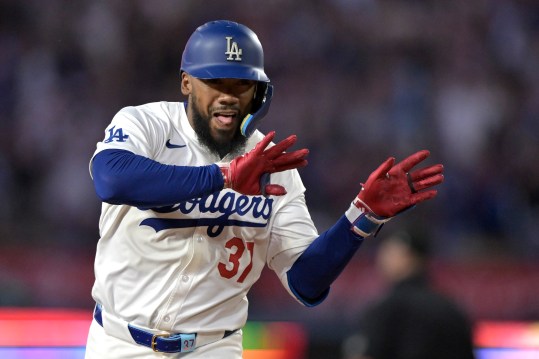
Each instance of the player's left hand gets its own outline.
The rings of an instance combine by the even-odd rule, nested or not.
[[[437,191],[430,188],[443,182],[443,165],[439,164],[430,166],[410,172],[412,168],[427,158],[431,153],[427,150],[423,150],[415,153],[394,166],[395,158],[391,156],[375,170],[368,178],[358,196],[376,215],[384,217],[392,217],[414,205],[432,198],[437,195]]]
[[[431,155],[429,151],[423,150],[415,153],[395,165],[395,158],[391,157],[381,164],[369,177],[347,211],[346,216],[352,224],[352,230],[363,237],[366,237],[394,216],[419,203],[431,199],[437,195],[437,190],[431,188],[443,182],[443,165],[437,164],[413,171],[410,170]]]

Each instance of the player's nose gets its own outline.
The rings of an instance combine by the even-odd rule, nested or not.
[[[220,92],[218,97],[218,101],[220,105],[237,105],[239,102],[239,96],[234,93],[233,89],[227,89],[223,88]]]

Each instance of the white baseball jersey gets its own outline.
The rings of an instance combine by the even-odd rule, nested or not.
[[[243,327],[247,319],[248,301],[246,296],[250,288],[258,279],[265,264],[276,272],[284,287],[293,295],[288,286],[286,273],[300,254],[318,235],[305,204],[304,187],[297,171],[291,170],[271,175],[271,182],[284,185],[288,193],[280,197],[247,196],[227,189],[202,198],[196,198],[164,208],[142,209],[126,205],[113,205],[103,202],[100,220],[100,239],[98,243],[95,262],[95,282],[92,292],[94,299],[103,306],[103,311],[139,327],[175,332],[201,332],[219,330],[232,330]],[[115,116],[105,132],[105,140],[98,143],[96,153],[108,149],[123,149],[164,164],[184,166],[201,166],[219,162],[219,158],[200,144],[188,120],[183,103],[173,102],[158,102],[135,107],[124,108]],[[251,149],[264,137],[258,131],[248,139],[246,151]]]

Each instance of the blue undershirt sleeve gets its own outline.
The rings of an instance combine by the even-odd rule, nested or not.
[[[124,204],[144,208],[148,208],[173,205],[189,199],[201,197],[223,189],[224,181],[220,169],[216,164],[196,167],[185,166],[165,165],[150,159],[125,150],[109,149],[97,153],[92,160],[91,171],[96,192],[102,201],[113,204]]]
[[[321,303],[328,295],[330,286],[339,275],[362,244],[363,238],[353,233],[350,229],[351,225],[347,218],[343,215],[338,222],[312,242],[296,261],[287,273],[288,282],[291,290],[298,299],[306,306],[315,306]]]

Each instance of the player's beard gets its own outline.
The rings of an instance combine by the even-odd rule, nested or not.
[[[189,102],[189,106],[191,106],[194,130],[201,144],[217,155],[221,158],[230,153],[234,158],[238,155],[243,154],[247,140],[238,129],[231,140],[225,142],[217,141],[211,134],[210,126],[211,116],[205,117],[203,116],[195,104],[197,99],[193,98]]]

